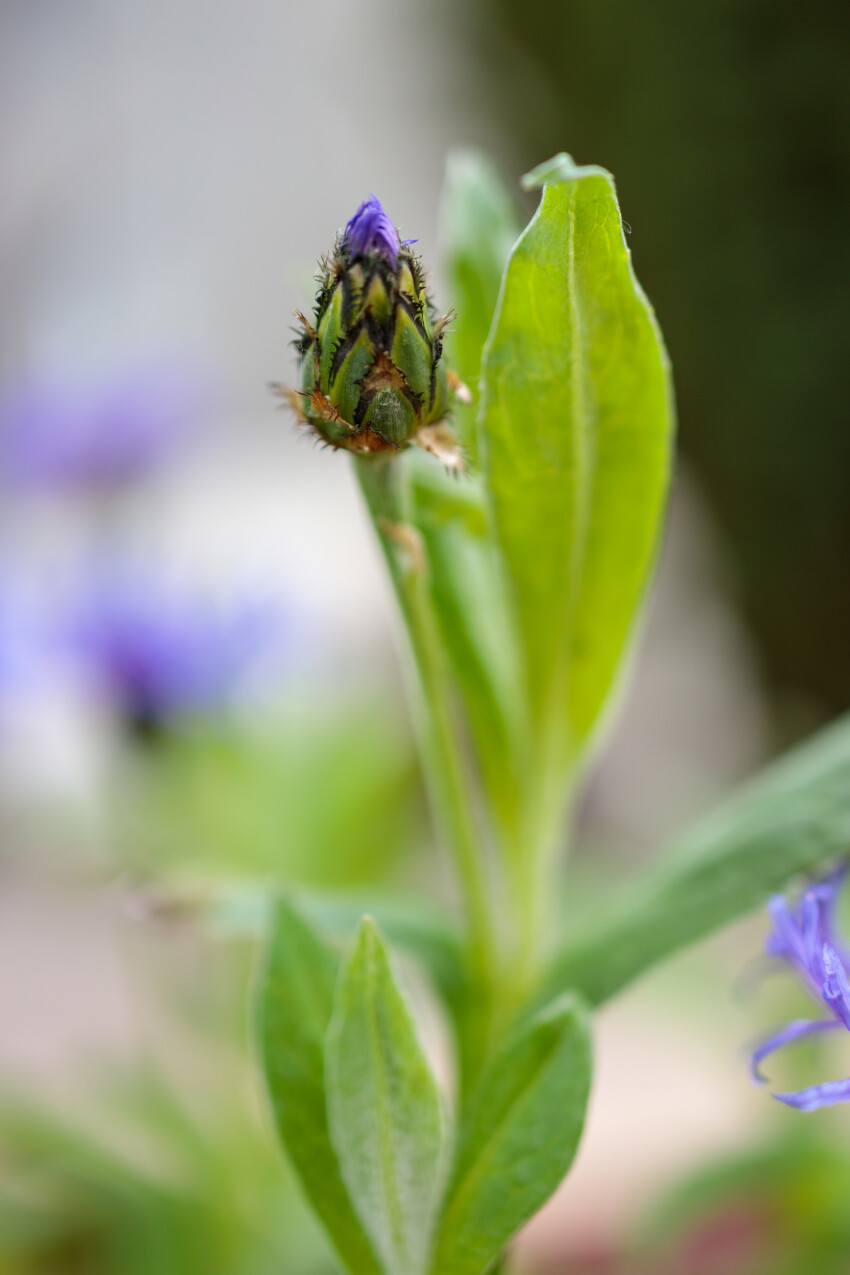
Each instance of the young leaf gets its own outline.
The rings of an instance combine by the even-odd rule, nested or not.
[[[472,1097],[460,1129],[455,1162],[439,1228],[431,1275],[483,1275],[514,1234],[556,1189],[573,1160],[581,1134],[590,1085],[592,1064],[589,1020],[580,1002],[565,996],[518,1029],[491,1060]]]
[[[427,1265],[435,1214],[441,1197],[444,1135],[441,1100],[433,1074],[424,1055],[406,1002],[394,979],[380,934],[371,918],[363,918],[351,956],[341,971],[326,1046],[327,1093],[331,1134],[347,1189],[386,1275],[422,1275]]]
[[[670,469],[673,411],[668,361],[654,314],[635,278],[624,237],[612,176],[600,167],[578,167],[563,153],[525,178],[526,188],[544,187],[539,209],[512,252],[482,366],[481,459],[491,498],[496,535],[503,553],[524,647],[527,688],[537,736],[556,768],[576,756],[594,725],[618,667],[655,554]]]
[[[380,1267],[349,1199],[329,1136],[323,1078],[323,1043],[331,1016],[338,961],[289,905],[281,902],[275,912],[267,969],[261,983],[259,1005],[259,1035],[266,1078],[277,1129],[313,1207],[325,1225],[344,1263],[356,1275],[379,1275]]]
[[[681,836],[639,880],[627,883],[589,919],[585,928],[561,952],[547,977],[541,1001],[566,988],[577,988],[593,1005],[604,1001],[661,958],[756,907],[798,873],[814,869],[850,847],[850,717],[846,717],[769,768],[709,818]]]

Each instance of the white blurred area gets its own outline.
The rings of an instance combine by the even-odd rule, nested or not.
[[[475,91],[475,74],[427,5],[411,0],[243,0],[6,0],[0,6],[0,373],[63,376],[152,353],[184,358],[208,377],[212,398],[203,434],[174,464],[118,502],[19,493],[0,512],[4,553],[24,553],[50,589],[97,536],[115,537],[223,589],[257,580],[305,615],[329,679],[356,677],[367,667],[391,668],[392,617],[382,571],[345,457],[314,449],[276,408],[266,383],[293,377],[292,308],[310,304],[314,262],[361,200],[374,191],[428,260],[436,259],[436,215],[444,155],[450,146],[473,143],[504,152]],[[680,475],[661,570],[624,699],[624,715],[593,780],[585,817],[585,836],[635,860],[758,763],[766,745],[758,679],[729,594],[730,576],[699,497]],[[753,1105],[732,1040],[696,1036],[658,997],[648,1015],[628,999],[605,1013],[600,1076],[572,1204],[569,1185],[531,1235],[529,1251],[558,1249],[566,1227],[582,1234],[594,1200],[604,1198],[607,1216],[627,1215],[701,1151],[742,1140]],[[136,1031],[120,973],[127,920],[111,896],[65,893],[0,863],[0,1074],[40,1078],[74,1071],[99,1051],[132,1051]],[[80,705],[41,706],[31,747],[7,754],[5,789],[59,785],[83,792],[96,764],[79,742]]]

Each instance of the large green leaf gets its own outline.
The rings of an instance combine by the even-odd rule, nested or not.
[[[582,1130],[591,1080],[592,1058],[588,1016],[576,998],[563,997],[516,1031],[491,1059],[465,1112],[459,1134],[454,1166],[441,1220],[431,1270],[434,1275],[483,1275],[513,1235],[555,1190],[572,1163]]]
[[[526,187],[544,186],[539,209],[512,252],[483,362],[480,455],[491,498],[495,530],[503,554],[524,648],[527,687],[537,739],[558,767],[577,754],[596,721],[619,664],[654,557],[669,479],[673,413],[668,361],[653,312],[634,276],[611,175],[599,167],[577,167],[568,155],[560,155],[525,178]]]
[[[259,1034],[266,1079],[278,1132],[315,1210],[325,1225],[343,1261],[355,1275],[379,1275],[380,1268],[349,1199],[329,1135],[323,1075],[323,1045],[332,1010],[339,961],[289,905],[281,901],[275,912],[267,969],[260,985],[259,1012]]]
[[[396,984],[378,929],[370,918],[363,919],[353,950],[340,975],[326,1046],[328,1109],[333,1142],[351,1199],[380,1259],[385,1275],[421,1275],[427,1264],[435,1215],[441,1197],[444,1129],[440,1095],[403,995]]]
[[[661,958],[760,905],[773,892],[781,889],[796,874],[814,869],[850,848],[850,717],[846,717],[776,763],[710,817],[677,839],[657,863],[637,879],[621,886],[611,900],[600,907],[558,956],[545,982],[542,1001],[566,987],[579,989],[592,1004],[604,1001]]]

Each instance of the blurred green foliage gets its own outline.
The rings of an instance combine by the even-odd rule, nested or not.
[[[112,1069],[98,1092],[96,1115],[60,1114],[22,1102],[19,1094],[0,1096],[0,1267],[2,1275],[204,1275],[325,1275],[334,1270],[325,1245],[299,1200],[245,1085],[205,1108],[202,1119],[193,1117],[183,1096],[150,1070],[121,1076]]]
[[[644,1226],[638,1262],[622,1267],[622,1275],[642,1275],[646,1271],[707,1275],[844,1275],[850,1265],[850,1213],[846,1207],[850,1184],[850,1159],[842,1144],[800,1126],[746,1154],[714,1163],[676,1186]]]
[[[850,23],[845,0],[824,0],[803,10],[790,0],[658,0],[473,0],[465,9],[470,45],[489,82],[493,109],[512,141],[519,172],[538,157],[566,147],[581,161],[591,157],[615,172],[624,213],[635,231],[636,269],[665,323],[676,379],[684,451],[703,480],[738,563],[743,604],[775,686],[815,696],[823,712],[850,706],[850,579],[850,431],[847,427],[847,295],[850,284]]]
[[[211,719],[158,735],[148,746],[134,750],[112,795],[112,819],[118,850],[130,864],[142,870],[209,884],[218,880],[267,879],[333,888],[382,879],[416,842],[421,819],[418,770],[406,717],[385,695],[328,697],[318,693],[289,702],[275,721],[263,725]]]

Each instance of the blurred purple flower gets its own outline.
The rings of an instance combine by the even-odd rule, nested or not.
[[[89,582],[72,614],[69,633],[73,650],[126,720],[141,731],[162,727],[180,716],[209,714],[221,708],[257,666],[291,643],[291,627],[278,607],[258,598],[233,601],[226,607],[206,597],[181,591],[173,582],[131,568],[120,572],[114,568],[97,573]]]
[[[0,571],[0,703],[26,689],[32,682],[34,671],[34,626],[30,608],[25,604],[19,589]]]
[[[56,649],[38,586],[24,575],[21,567],[2,561],[0,565],[0,731],[5,737],[10,730],[13,735],[30,720],[38,705],[55,693],[59,666]]]
[[[814,999],[824,1004],[832,1016],[828,1019],[796,1020],[761,1045],[752,1056],[753,1077],[762,1084],[765,1079],[759,1071],[759,1065],[764,1058],[786,1044],[806,1036],[843,1027],[850,1032],[850,984],[846,975],[850,957],[837,935],[835,917],[838,897],[847,869],[845,865],[805,891],[795,906],[791,906],[782,895],[770,899],[769,910],[773,926],[766,942],[766,954],[786,961],[793,967]],[[850,1078],[826,1082],[795,1092],[773,1094],[778,1100],[804,1111],[808,1111],[850,1100]]]
[[[376,252],[386,257],[395,270],[398,254],[403,241],[405,245],[415,243],[416,240],[399,241],[398,232],[376,196],[370,195],[369,199],[363,202],[347,224],[343,233],[343,242],[351,255],[365,255],[371,252]]]
[[[7,386],[0,395],[0,476],[7,484],[25,487],[111,487],[142,476],[154,470],[182,443],[196,423],[208,397],[200,376],[175,362],[146,360],[100,376],[90,375],[67,382],[30,380]]]

